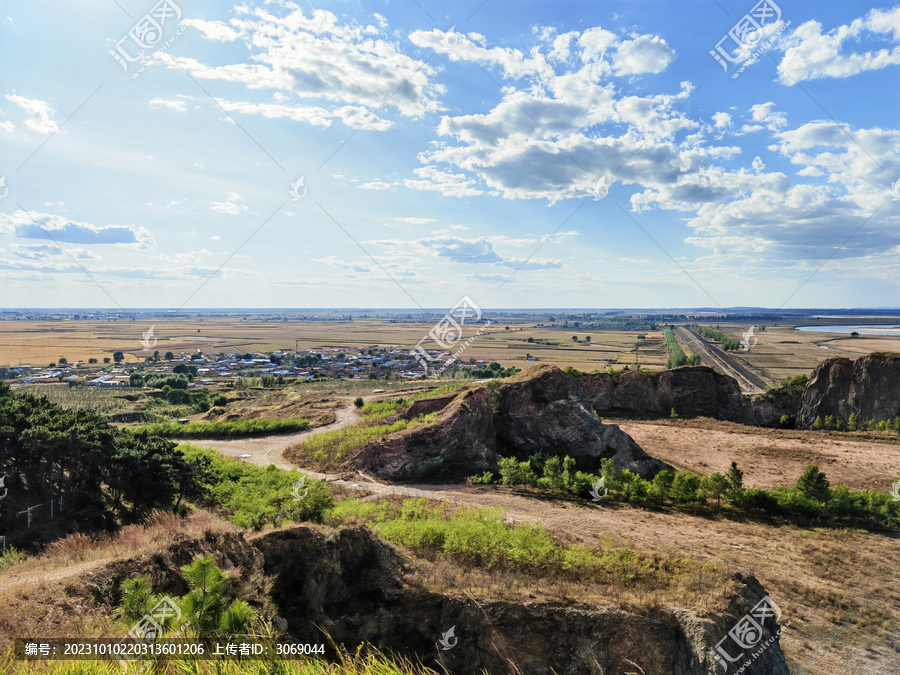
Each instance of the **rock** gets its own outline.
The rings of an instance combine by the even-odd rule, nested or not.
[[[466,476],[493,468],[503,455],[526,455],[545,450],[561,450],[574,457],[583,470],[599,472],[601,458],[613,458],[618,469],[629,469],[649,479],[668,465],[647,455],[633,439],[614,425],[604,425],[592,410],[578,381],[554,366],[540,365],[503,381],[498,391],[499,411],[493,412],[490,392],[484,387],[464,390],[453,397],[417,402],[408,411],[391,419],[410,419],[413,410],[420,413],[438,411],[438,419],[428,425],[411,428],[367,445],[343,464],[345,468],[368,470],[383,478],[395,480]]]
[[[449,405],[445,404],[437,421],[431,424],[408,429],[376,442],[371,442],[344,463],[344,468],[369,470],[381,477],[394,480],[427,478],[426,470],[436,473],[467,475],[477,471],[483,471],[495,465],[499,459],[496,449],[494,423],[487,390],[482,387],[457,395]]]
[[[601,422],[585,397],[580,382],[555,367],[541,364],[503,382],[499,392],[499,410],[494,419],[498,442],[508,450],[502,454],[531,453],[549,450],[560,450],[574,457],[584,467],[598,472],[600,458],[612,458],[618,470],[627,469],[649,479],[668,465],[647,455],[633,439],[615,425],[606,425]]]
[[[861,421],[873,420],[878,421],[891,420],[900,415],[900,353],[875,352],[853,361],[842,357],[834,357],[820,363],[812,373],[802,397],[797,418],[797,428],[810,428],[818,416],[824,417],[832,415],[846,423],[852,413],[857,413]]]
[[[621,673],[634,668],[626,667],[626,658],[640,665],[647,674],[714,675],[721,671],[709,653],[766,594],[754,577],[738,575],[738,589],[725,613],[705,616],[685,609],[656,609],[640,613],[611,608],[564,607],[551,604],[481,600],[429,591],[403,575],[408,568],[398,554],[364,527],[344,528],[330,535],[304,525],[265,534],[255,542],[265,556],[265,573],[272,581],[272,600],[291,625],[291,636],[299,642],[323,643],[322,626],[337,643],[352,646],[366,639],[383,651],[400,653],[437,668],[436,654],[449,673],[460,675],[483,671],[496,673],[516,671],[524,675],[605,673]],[[744,675],[789,675],[777,637],[744,671]],[[450,650],[441,650],[437,642],[453,626],[456,640]],[[757,645],[773,637],[774,621],[769,620]],[[733,643],[725,647],[736,656]],[[750,660],[752,648],[742,655]]]
[[[621,371],[614,377],[608,373],[587,373],[582,376],[582,384],[585,394],[594,409],[600,413],[617,411],[638,414],[668,416],[673,408],[682,417],[704,416],[738,422],[745,420],[748,404],[746,399],[741,393],[737,381],[706,366],[686,366],[649,374],[633,370]]]

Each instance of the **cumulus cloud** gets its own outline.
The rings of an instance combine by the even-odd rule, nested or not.
[[[275,118],[286,118],[316,126],[326,126],[336,119],[349,126],[381,131],[391,127],[393,122],[383,117],[371,117],[374,110],[393,111],[404,117],[417,118],[442,109],[439,99],[445,88],[432,80],[436,71],[424,61],[406,55],[389,35],[385,21],[379,20],[379,26],[363,26],[324,10],[306,11],[286,3],[287,12],[272,13],[268,8],[241,9],[241,16],[226,22],[186,19],[184,23],[200,31],[206,39],[222,42],[243,41],[251,50],[250,59],[218,65],[210,65],[188,57],[159,60],[171,68],[183,68],[197,79],[220,80],[243,84],[250,90],[275,89],[274,103],[247,101],[219,101],[226,110]]]
[[[503,255],[494,250],[494,243],[503,242],[505,238],[482,237],[467,239],[450,235],[439,235],[409,241],[399,240],[381,240],[370,243],[388,246],[390,254],[424,256],[433,257],[454,263],[469,264],[485,264],[526,269],[556,269],[563,266],[559,260],[543,258],[522,258]]]
[[[144,227],[120,226],[96,226],[89,223],[72,221],[62,216],[51,214],[32,214],[34,218],[23,211],[17,211],[12,214],[0,214],[0,232],[13,234],[19,238],[49,240],[63,243],[86,244],[111,244],[126,245],[137,248],[149,248],[156,245],[150,234]]]
[[[801,81],[825,78],[845,78],[867,71],[876,70],[900,64],[900,46],[892,46],[900,37],[900,6],[889,10],[873,9],[863,17],[823,33],[821,24],[816,21],[808,21],[797,27],[781,44],[784,55],[780,63],[779,82],[789,86]],[[868,51],[852,51],[853,47],[859,45],[864,39],[883,43],[882,48]]]
[[[13,94],[8,94],[4,97],[9,101],[19,106],[22,110],[32,116],[24,122],[27,127],[39,133],[52,133],[58,130],[58,125],[54,122],[52,118],[57,112],[46,102],[35,98]]]

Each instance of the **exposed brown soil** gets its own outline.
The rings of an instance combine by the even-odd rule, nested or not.
[[[890,491],[891,485],[900,475],[900,438],[890,432],[852,433],[763,429],[703,418],[694,420],[678,420],[644,421],[603,419],[617,424],[637,441],[647,453],[676,467],[689,469],[699,474],[725,473],[734,460],[744,472],[744,486],[769,490],[778,485],[793,486],[807,465],[815,463],[826,473],[832,485],[842,483],[854,490]]]

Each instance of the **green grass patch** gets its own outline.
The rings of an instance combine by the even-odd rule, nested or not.
[[[419,400],[439,397],[445,394],[452,393],[465,386],[465,382],[446,385],[429,391],[420,392],[410,396],[393,398],[389,401],[372,401],[365,404],[360,411],[364,418],[370,420],[378,420],[401,412],[414,402]]]
[[[171,437],[200,438],[225,437],[242,437],[303,431],[309,429],[310,425],[308,419],[297,418],[284,420],[265,420],[259,419],[210,422],[192,422],[185,424],[172,423],[166,422],[141,425],[130,429],[134,433],[154,436]]]
[[[467,568],[493,569],[522,573],[541,580],[564,580],[607,585],[639,584],[643,590],[697,587],[701,575],[710,571],[686,556],[646,556],[616,545],[607,537],[599,549],[577,544],[559,543],[547,529],[531,525],[508,526],[504,521],[504,511],[497,509],[464,507],[453,510],[447,505],[430,505],[425,498],[397,501],[364,502],[354,499],[341,500],[328,514],[329,520],[343,522],[360,520],[375,530],[382,538],[401,545],[428,560],[448,560]],[[723,585],[729,573],[724,569],[715,569],[715,575]],[[708,573],[704,582],[712,587],[711,579]]]
[[[217,507],[237,526],[259,530],[267,524],[278,526],[290,522],[321,521],[325,513],[333,504],[330,486],[324,482],[310,479],[296,470],[287,471],[274,466],[261,467],[225,457],[212,450],[182,443],[178,447],[188,459],[198,461],[203,467],[205,475],[199,479],[206,491],[206,497],[200,501],[203,505]]]
[[[401,431],[426,425],[437,415],[432,414],[409,420],[402,419],[390,424],[380,424],[365,421],[360,424],[343,429],[338,429],[317,434],[309,437],[290,447],[285,454],[292,460],[300,464],[321,470],[336,469],[343,460],[370,442],[381,439]]]

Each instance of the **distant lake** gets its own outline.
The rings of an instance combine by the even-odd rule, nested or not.
[[[799,326],[794,329],[805,332],[849,334],[855,331],[862,335],[877,335],[900,336],[900,325],[824,325],[820,326]]]

